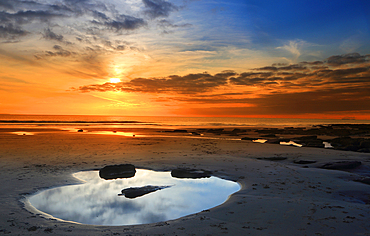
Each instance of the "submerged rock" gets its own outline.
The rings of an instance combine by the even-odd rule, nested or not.
[[[99,174],[100,178],[106,179],[106,180],[110,179],[123,178],[130,178],[135,176],[136,170],[134,165],[130,164],[123,164],[119,165],[116,165],[106,166],[101,169],[100,168]]]
[[[147,194],[163,189],[171,187],[172,186],[158,186],[146,185],[148,186],[140,187],[133,187],[124,189],[120,192],[123,193],[118,195],[120,196],[124,196],[127,198],[135,198],[140,197]]]
[[[275,161],[286,160],[287,158],[288,157],[275,156],[271,157],[267,157],[259,158],[256,159],[263,160]]]
[[[171,171],[171,176],[177,178],[190,178],[194,179],[201,178],[207,178],[211,177],[212,172],[210,171],[193,169],[179,168]]]
[[[356,179],[353,181],[359,182],[370,185],[370,177],[360,177],[362,178]]]
[[[318,162],[314,160],[307,160],[301,159],[299,160],[294,160],[294,163],[297,164],[312,164]]]
[[[324,169],[341,170],[352,169],[356,168],[362,164],[360,161],[340,161],[336,162],[331,162],[324,164],[324,165],[320,167]]]

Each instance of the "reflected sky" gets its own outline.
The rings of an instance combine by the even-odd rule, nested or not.
[[[147,170],[137,169],[135,177],[126,179],[106,180],[100,179],[98,171],[85,171],[74,174],[73,176],[86,182],[83,184],[59,187],[43,191],[30,197],[29,201],[36,209],[49,214],[56,218],[85,224],[102,225],[129,225],[151,223],[159,222],[178,218],[220,205],[228,199],[229,195],[240,190],[240,185],[236,182],[225,180],[215,177],[196,179],[179,179],[171,177],[171,172],[158,172]],[[134,199],[129,199],[119,195],[122,189],[133,187],[142,187],[147,185],[172,186]]]

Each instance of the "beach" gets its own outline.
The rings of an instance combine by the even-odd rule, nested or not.
[[[186,134],[179,130],[141,129],[122,130],[102,129],[85,129],[81,132],[42,128],[17,129],[13,128],[2,128],[0,134],[1,184],[2,188],[1,197],[0,233],[10,235],[249,235],[370,235],[370,227],[368,221],[370,214],[370,185],[356,181],[369,175],[370,153],[323,148],[286,146],[272,143],[257,143],[242,137],[255,137],[257,133],[241,135],[231,135],[233,128],[228,132],[210,132],[201,137],[199,130],[186,130]],[[56,220],[31,210],[27,205],[26,198],[38,191],[54,187],[81,183],[71,175],[81,170],[97,170],[109,165],[132,164],[137,168],[156,170],[172,170],[178,168],[201,169],[211,171],[214,176],[238,182],[241,186],[241,190],[231,195],[225,203],[211,209],[177,219],[152,224],[121,226],[107,226],[87,225]],[[326,169],[320,168],[328,162],[355,161],[362,163],[359,167],[343,170]],[[299,164],[300,160],[317,162],[304,164]],[[122,131],[127,135],[116,135]],[[111,133],[100,133],[96,131],[106,131]]]

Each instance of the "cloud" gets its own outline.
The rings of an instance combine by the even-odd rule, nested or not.
[[[328,58],[326,62],[328,65],[335,66],[339,66],[347,64],[357,64],[369,62],[369,55],[361,56],[360,54],[356,53],[351,53],[349,54],[332,56]]]
[[[166,94],[168,97],[155,102],[167,102],[172,101],[184,103],[186,107],[194,107],[189,104],[195,104],[204,106],[201,110],[189,109],[189,114],[194,111],[198,115],[215,115],[219,114],[242,115],[264,115],[277,114],[277,115],[345,112],[359,111],[370,112],[370,60],[368,56],[362,56],[358,54],[347,54],[334,56],[322,61],[306,62],[291,65],[279,64],[254,69],[248,72],[238,73],[231,70],[212,75],[207,73],[189,74],[184,76],[174,75],[162,78],[135,78],[125,82],[97,84],[82,86],[73,90],[83,92],[99,92],[116,91],[158,94]]]
[[[278,47],[275,49],[281,49],[285,50],[294,55],[294,61],[296,61],[301,55],[301,51],[303,47],[308,45],[308,43],[302,40],[292,40],[288,42],[288,44],[283,45],[285,46]]]
[[[189,74],[184,76],[172,75],[165,78],[136,78],[131,80],[127,82],[115,83],[106,83],[101,85],[97,84],[79,87],[77,90],[83,92],[100,91],[98,92],[114,91],[133,92],[156,93],[168,93],[191,94],[200,93],[214,90],[216,88],[227,84],[227,78],[236,74],[230,71],[225,71],[227,72],[222,72],[215,75],[211,75],[207,73]]]
[[[49,28],[48,28],[46,29],[45,29],[43,34],[43,38],[49,40],[55,40],[60,42],[64,42],[64,37],[63,35],[59,35],[55,33]]]
[[[68,57],[72,56],[77,55],[77,53],[69,51],[64,49],[60,46],[58,45],[54,45],[53,48],[56,51],[46,51],[42,53],[39,53],[34,55],[36,59],[42,59],[46,57],[58,57],[56,56],[63,57]]]
[[[112,20],[110,19],[102,21],[104,22],[95,21],[97,20],[92,21],[93,24],[101,26],[104,26],[111,31],[120,32],[123,30],[134,30],[146,25],[147,24],[142,18],[138,18],[126,15],[120,15],[116,20]]]
[[[163,17],[168,17],[171,12],[179,10],[178,9],[178,7],[171,3],[163,0],[142,0],[144,4],[146,9],[145,9],[144,13],[154,20],[154,18]]]
[[[226,86],[230,88],[234,86],[251,87],[262,87],[274,90],[281,89],[285,91],[291,91],[301,89],[306,86],[312,86],[305,88],[313,90],[317,87],[328,86],[349,86],[357,84],[370,84],[370,61],[368,56],[361,56],[358,54],[347,54],[339,56],[333,56],[324,61],[304,62],[297,64],[268,66],[254,69],[250,72],[237,73],[231,70],[212,75],[207,73],[189,74],[184,76],[172,75],[165,78],[136,78],[129,81],[115,84],[108,83],[101,85],[98,84],[83,86],[76,90],[85,92],[94,91],[98,91],[102,92],[107,91],[142,92],[149,93],[164,93],[169,92],[183,94],[198,94],[210,91],[218,88],[221,86]],[[351,64],[353,67],[345,68],[339,67],[345,64]]]
[[[15,27],[13,24],[9,23],[11,24],[1,25],[0,26],[0,38],[8,39],[9,40],[13,40],[19,37],[25,36],[30,33],[18,27]]]

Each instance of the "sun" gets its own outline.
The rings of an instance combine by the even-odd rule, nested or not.
[[[118,78],[111,78],[109,79],[110,83],[118,83],[122,81]]]

